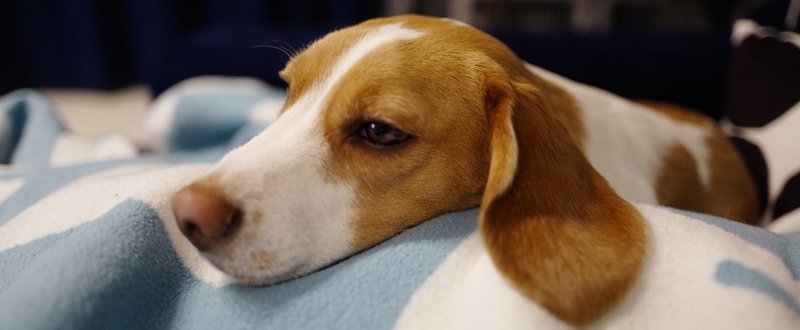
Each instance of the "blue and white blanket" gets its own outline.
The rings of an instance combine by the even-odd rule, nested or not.
[[[568,328],[532,303],[519,297],[495,272],[475,232],[477,211],[471,210],[439,216],[370,249],[307,276],[274,286],[254,287],[239,284],[209,265],[178,231],[167,203],[172,193],[201,174],[226,151],[248,140],[274,119],[284,94],[252,81],[203,77],[174,87],[154,102],[148,126],[155,153],[141,153],[120,137],[87,138],[65,130],[50,102],[36,91],[22,90],[0,98],[0,158],[6,164],[0,172],[0,329],[145,328],[207,329],[265,328],[274,329],[339,329],[531,327]],[[711,217],[646,206],[637,206],[647,218],[651,242],[644,273],[628,299],[594,327],[665,328],[732,326],[736,328],[800,328],[800,233],[777,234]]]

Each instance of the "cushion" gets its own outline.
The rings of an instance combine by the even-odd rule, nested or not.
[[[800,58],[800,34],[762,26],[750,20],[738,20],[734,27],[732,39],[735,46],[731,63],[726,124],[726,129],[737,138],[736,142],[754,173],[762,173],[756,176],[765,194],[766,218],[778,227],[788,226],[796,228],[800,223],[800,151],[797,144],[800,139]]]

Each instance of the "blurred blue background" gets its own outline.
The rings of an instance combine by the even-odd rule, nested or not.
[[[600,86],[628,97],[662,100],[697,108],[718,119],[724,107],[726,77],[730,48],[730,27],[736,17],[755,17],[763,24],[781,23],[789,1],[643,0],[507,0],[488,1],[456,0],[447,1],[286,0],[7,0],[0,2],[0,36],[6,45],[0,53],[0,92],[5,93],[23,87],[70,87],[100,89],[113,89],[134,84],[146,84],[155,95],[182,79],[204,74],[253,76],[279,86],[278,74],[288,57],[268,44],[297,50],[331,30],[374,17],[413,12],[461,19],[488,31],[504,41],[525,60],[578,80]]]

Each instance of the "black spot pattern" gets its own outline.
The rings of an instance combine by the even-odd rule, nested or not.
[[[744,40],[733,53],[729,87],[728,108],[728,117],[734,125],[746,127],[760,127],[783,115],[786,111],[800,100],[800,50],[794,44],[769,37],[761,38],[751,35]]]
[[[773,212],[773,219],[776,219],[800,207],[800,172],[798,172],[786,182],[781,192],[778,196],[775,202]]]
[[[752,143],[744,139],[737,137],[732,137],[731,141],[741,154],[749,171],[752,175],[756,184],[759,198],[759,209],[762,213],[767,206],[768,198],[768,192],[769,174],[766,161],[759,147]]]
[[[773,221],[800,207],[800,173],[794,173],[789,181],[780,183],[772,189],[783,188],[774,200],[769,200],[770,176],[783,176],[788,173],[770,173],[768,164],[787,164],[793,168],[800,168],[800,164],[788,163],[797,155],[764,154],[760,148],[788,143],[797,143],[794,141],[766,140],[769,138],[755,138],[749,141],[743,133],[751,129],[765,130],[778,129],[769,125],[777,119],[788,115],[788,111],[800,102],[800,46],[780,36],[776,30],[768,31],[761,29],[758,35],[752,34],[744,38],[732,53],[728,90],[726,116],[734,128],[732,141],[743,157],[757,185],[762,210],[771,211]],[[797,140],[800,140],[800,122],[797,131]],[[800,147],[795,150],[800,154]]]

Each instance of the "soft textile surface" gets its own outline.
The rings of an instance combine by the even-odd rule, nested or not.
[[[238,284],[209,265],[179,233],[167,204],[172,192],[204,172],[213,161],[273,121],[283,95],[252,80],[201,78],[176,86],[154,102],[149,128],[157,154],[137,154],[119,137],[88,139],[65,131],[47,99],[32,91],[18,91],[0,99],[0,155],[9,165],[0,172],[0,329],[139,328],[215,329],[258,328],[282,329],[491,328],[567,327],[509,287],[495,271],[475,231],[476,209],[439,216],[372,248],[305,277],[268,287],[252,287]],[[685,328],[690,325],[706,327],[790,328],[800,322],[800,235],[788,233],[780,235],[715,218],[646,206],[638,206],[648,220],[650,243],[645,270],[628,299],[595,326],[614,328]]]
[[[797,144],[800,139],[800,70],[800,33],[788,31],[779,31],[773,28],[760,26],[751,20],[741,19],[734,26],[732,41],[736,47],[732,58],[731,81],[726,120],[727,128],[736,138],[735,142],[740,146],[746,159],[755,172],[763,193],[767,220],[777,222],[772,229],[781,231],[783,227],[800,228],[800,149]]]

